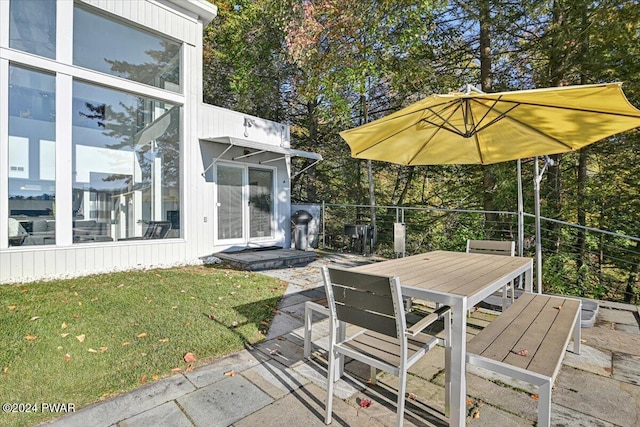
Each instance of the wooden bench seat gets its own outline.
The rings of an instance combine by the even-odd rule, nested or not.
[[[568,344],[572,335],[574,340],[573,353],[580,353],[580,323],[581,301],[576,299],[540,294],[524,293],[512,305],[467,343],[467,363],[478,366],[529,383],[538,387],[539,400],[538,405],[538,426],[550,426],[551,390],[560,367]]]

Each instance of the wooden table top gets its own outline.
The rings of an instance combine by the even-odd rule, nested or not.
[[[436,251],[402,258],[384,261],[354,268],[354,270],[374,274],[399,276],[402,286],[412,286],[454,295],[470,297],[480,293],[487,288],[494,288],[496,283],[508,284],[507,277],[513,277],[514,272],[522,273],[532,265],[532,258],[479,254],[470,254],[462,252]]]

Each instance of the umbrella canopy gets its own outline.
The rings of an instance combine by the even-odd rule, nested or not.
[[[640,111],[628,102],[619,83],[560,87],[485,94],[468,85],[467,91],[441,95],[435,94],[394,113],[369,123],[340,133],[341,137],[348,143],[354,158],[377,160],[406,165],[467,164],[489,164],[525,158],[573,151],[612,135],[640,126]],[[537,290],[542,291],[542,266],[539,187],[542,176],[535,161],[536,274]],[[519,189],[519,231],[523,226],[522,197]]]
[[[354,158],[378,160],[407,165],[460,164],[488,164],[536,156],[560,153],[575,150],[612,135],[640,126],[640,111],[630,104],[622,91],[621,83],[560,87],[485,94],[472,88],[462,92],[432,95],[392,114],[364,125],[339,133],[349,145]]]

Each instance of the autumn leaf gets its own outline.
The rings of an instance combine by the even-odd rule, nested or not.
[[[90,348],[89,347],[88,352],[93,353],[98,353],[98,351],[94,349]]]
[[[188,372],[193,372],[194,368],[192,364],[188,364],[190,365],[185,369],[185,372],[190,373]]]
[[[31,341],[37,339],[37,336],[29,334],[25,336],[25,339],[29,341]]]
[[[531,394],[532,399],[537,400],[539,400],[539,395],[537,394]]]
[[[477,419],[481,418],[480,417],[480,412],[477,410],[473,412],[472,418]]]
[[[229,376],[234,377],[236,374],[234,370],[230,370],[225,372],[224,371],[224,376]]]
[[[196,361],[196,359],[193,353],[186,353],[183,357],[184,361],[187,363],[192,363]]]
[[[417,395],[413,393],[407,393],[406,397],[411,400],[415,400],[417,399]]]
[[[177,373],[182,371],[182,368],[174,368],[172,369],[171,370],[172,373]]]
[[[562,309],[562,305],[560,305],[553,308],[560,310]]]
[[[147,380],[147,376],[146,374],[142,376],[140,380],[140,383],[144,384],[144,382],[145,384]]]
[[[80,342],[84,342],[86,338],[87,337],[83,334],[76,336],[76,339]]]
[[[372,402],[370,399],[360,399],[359,404],[360,407],[363,408],[367,408],[371,406]]]
[[[166,343],[170,340],[168,338],[165,338],[157,340],[162,343]]]
[[[143,333],[145,332],[139,334],[138,333],[137,338],[143,338],[147,337],[147,333]]]
[[[131,343],[127,341],[124,342],[120,345],[124,347],[125,346],[127,346],[131,344]]]
[[[38,316],[34,316],[29,320],[34,321],[36,321],[40,319],[40,317]]]
[[[60,335],[62,336],[60,337],[65,338],[71,334],[67,333],[64,333]]]
[[[22,294],[27,293],[28,291],[28,289],[23,289],[19,292]]]
[[[18,307],[15,305],[9,305],[11,306],[7,306],[7,309],[10,311],[12,311],[16,309]]]
[[[523,349],[519,351],[515,354],[522,356],[527,356],[528,354],[528,350],[524,349]]]
[[[99,349],[100,353],[103,353],[107,351],[108,347],[106,346],[101,346]]]
[[[270,351],[270,355],[275,355],[280,354],[280,350],[278,349],[274,349]]]
[[[152,379],[153,381],[157,381],[159,378],[160,377],[156,374],[154,374],[153,376],[152,374]]]
[[[66,329],[68,326],[66,322],[63,322],[61,326],[62,329]]]
[[[71,360],[71,357],[67,352],[64,356],[65,361],[67,361],[67,362]]]

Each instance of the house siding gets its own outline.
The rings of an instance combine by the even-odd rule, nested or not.
[[[143,87],[143,94],[182,106],[182,130],[181,205],[182,234],[180,238],[161,240],[72,244],[72,226],[70,221],[56,221],[56,244],[37,246],[8,246],[8,131],[8,70],[10,64],[32,66],[56,73],[56,91],[70,93],[74,79],[99,82],[110,87],[136,92],[142,86],[113,76],[101,75],[73,66],[69,39],[72,26],[73,2],[58,0],[57,39],[67,43],[58,46],[56,60],[44,59],[9,48],[8,24],[9,2],[0,1],[0,281],[0,283],[26,282],[39,279],[70,277],[137,268],[199,263],[202,257],[231,247],[216,242],[216,187],[213,171],[204,172],[225,147],[205,139],[219,136],[244,137],[263,143],[289,147],[289,128],[277,123],[202,103],[202,36],[204,23],[194,13],[179,7],[186,4],[178,1],[159,1],[81,0],[87,5],[170,37],[183,43],[182,93],[175,93],[151,87]],[[71,102],[56,97],[56,216],[72,218],[72,206],[62,200],[71,200]],[[260,240],[257,245],[290,245],[289,209],[290,159],[284,158],[268,164],[275,176],[275,216],[277,228],[273,238]],[[238,163],[250,167],[267,158],[268,154],[261,154]],[[246,135],[245,118],[252,119],[255,124]],[[228,154],[240,155],[243,151],[235,146]],[[70,164],[62,164],[62,159],[68,159]]]

